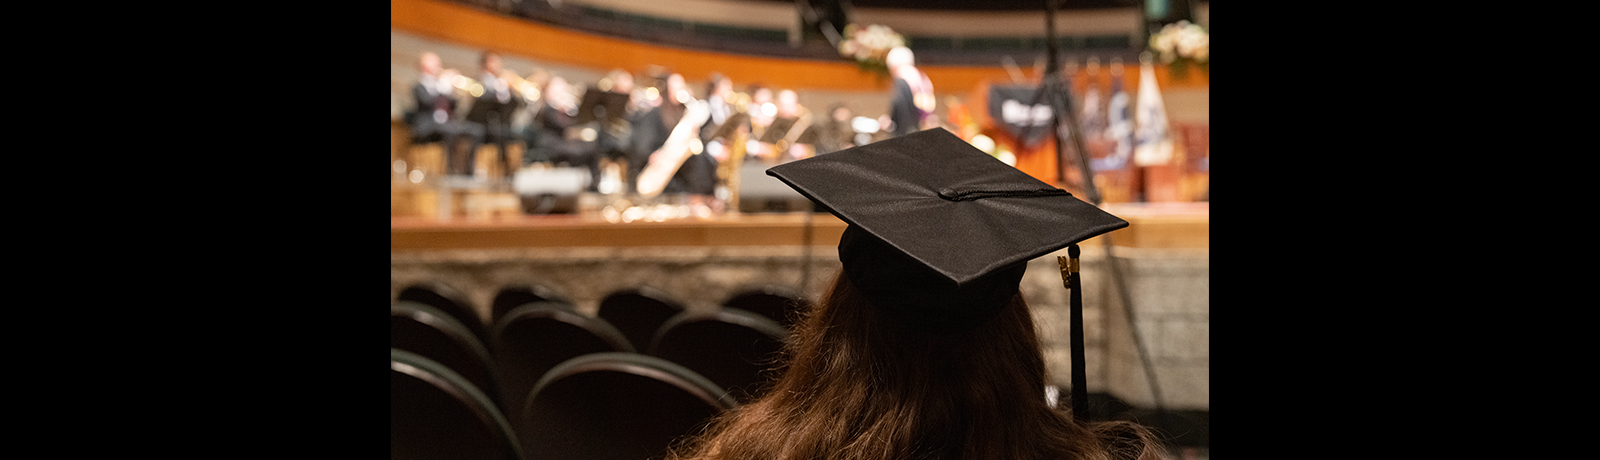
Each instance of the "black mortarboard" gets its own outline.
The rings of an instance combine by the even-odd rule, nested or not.
[[[992,157],[944,129],[932,129],[772,167],[766,171],[849,223],[838,247],[845,274],[874,304],[915,325],[938,331],[963,330],[990,318],[1016,294],[1027,262],[1095,236],[1128,226],[1127,222]]]

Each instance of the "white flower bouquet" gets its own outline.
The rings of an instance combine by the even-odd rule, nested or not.
[[[1183,20],[1165,26],[1149,38],[1149,48],[1155,53],[1162,63],[1171,67],[1178,72],[1182,72],[1190,64],[1197,65],[1205,72],[1209,72],[1209,32],[1199,25]]]
[[[876,24],[863,26],[853,23],[847,25],[844,30],[844,37],[837,48],[840,56],[853,61],[863,70],[875,72],[881,75],[888,76],[888,70],[885,59],[889,51],[896,47],[905,45],[906,41],[904,37],[887,26]]]

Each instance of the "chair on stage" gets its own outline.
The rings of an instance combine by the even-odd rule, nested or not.
[[[633,353],[598,353],[575,358],[558,365],[531,391],[528,402],[518,416],[517,433],[529,458],[540,459],[633,460],[662,457],[673,443],[698,433],[711,418],[738,405],[712,382],[686,368],[659,358]]]
[[[502,287],[497,293],[492,302],[490,325],[498,324],[505,315],[515,308],[531,303],[542,302],[549,302],[567,306],[569,310],[576,311],[576,304],[571,300],[554,289],[547,286],[535,283],[519,283]]]
[[[723,307],[734,308],[759,314],[769,318],[786,328],[792,328],[802,314],[810,308],[811,304],[808,298],[795,289],[778,285],[760,285],[737,290],[722,303]]]
[[[472,306],[465,294],[446,284],[434,281],[422,281],[408,286],[400,291],[396,301],[411,301],[431,306],[447,313],[467,327],[481,344],[488,345],[490,340],[487,324]]]
[[[673,316],[687,310],[682,302],[662,291],[648,286],[641,286],[612,293],[601,299],[596,316],[607,321],[623,333],[636,350],[647,350],[653,337],[660,326]]]
[[[507,414],[515,414],[523,405],[528,394],[542,377],[557,365],[572,358],[594,353],[635,351],[622,333],[604,321],[575,312],[570,306],[556,302],[544,301],[524,304],[508,312],[495,326],[493,333],[496,352],[494,356],[495,369],[501,393],[502,407]]]
[[[397,301],[391,308],[390,347],[423,356],[446,366],[494,399],[499,400],[493,360],[486,347],[480,342],[456,319],[434,307],[411,301]]]
[[[390,459],[400,460],[521,460],[526,458],[506,417],[482,391],[446,366],[422,356],[391,347],[391,380],[389,417],[391,425]]]
[[[688,312],[677,315],[664,324],[652,341],[648,354],[682,365],[704,376],[726,390],[740,403],[749,402],[764,391],[767,385],[777,377],[777,360],[788,337],[788,330],[776,322],[761,315],[733,308],[724,308],[709,312]]]

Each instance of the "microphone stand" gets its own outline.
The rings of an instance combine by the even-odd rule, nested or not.
[[[1084,191],[1090,203],[1098,207],[1102,205],[1102,198],[1094,182],[1088,150],[1082,137],[1082,125],[1079,121],[1058,63],[1058,48],[1055,30],[1055,19],[1058,0],[1046,0],[1046,38],[1047,66],[1039,90],[1034,96],[1033,107],[1042,99],[1048,100],[1052,111],[1050,126],[1056,139],[1055,146],[1061,177],[1067,176],[1064,145],[1069,140],[1076,150],[1076,159]],[[1074,418],[1081,421],[1087,420],[1087,397],[1081,298],[1081,286],[1075,269],[1080,248],[1075,244],[1069,248],[1073,273],[1068,274],[1067,260],[1061,257],[1063,280],[1071,292],[1070,333],[1072,364],[1071,402]],[[1121,299],[1125,316],[1145,371],[1147,381],[1151,390],[1157,414],[1164,418],[1166,412],[1154,369],[1136,323],[1130,293],[1113,251],[1112,235],[1100,235],[1107,263]],[[1067,139],[1063,139],[1062,126],[1069,127]]]

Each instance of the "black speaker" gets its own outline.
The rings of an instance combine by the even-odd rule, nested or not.
[[[586,168],[563,167],[525,169],[517,172],[514,179],[514,189],[519,197],[524,214],[534,215],[577,213],[579,197],[591,179],[591,173]]]
[[[765,174],[767,166],[758,162],[742,163],[739,173],[739,211],[743,213],[782,212],[816,212],[813,202],[776,178]]]

